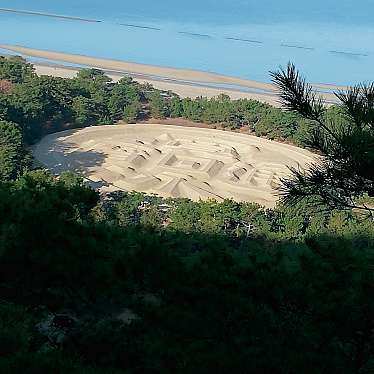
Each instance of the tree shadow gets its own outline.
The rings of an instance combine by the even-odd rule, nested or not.
[[[99,189],[105,186],[109,186],[109,183],[103,180],[97,180],[97,178],[93,178],[95,171],[102,166],[108,156],[106,153],[96,150],[84,150],[77,148],[77,144],[67,141],[59,141],[59,136],[72,136],[80,130],[79,128],[76,129],[63,131],[49,135],[54,137],[50,142],[48,136],[42,140],[37,146],[33,147],[34,158],[37,158],[36,166],[46,168],[53,174],[57,176],[64,172],[73,172],[84,178],[85,182],[91,187],[95,189]]]
[[[374,243],[369,233],[337,235],[318,233],[300,242],[276,239],[235,237],[220,233],[192,230],[188,233],[169,227],[165,228],[143,223],[118,225],[114,219],[93,217],[94,211],[78,217],[75,207],[82,204],[81,194],[85,193],[84,189],[62,191],[60,185],[48,189],[46,193],[37,186],[34,191],[21,187],[15,190],[1,185],[1,208],[4,213],[0,222],[0,288],[2,300],[26,306],[29,314],[40,320],[48,312],[60,315],[68,308],[74,316],[71,327],[63,326],[63,339],[55,344],[66,357],[79,357],[85,362],[108,371],[112,368],[137,373],[328,373],[332,372],[349,373],[369,372],[373,351],[374,282],[372,273],[374,262]],[[26,332],[26,337],[36,345],[27,349],[43,352],[34,332]],[[43,309],[42,317],[35,316],[35,309]]]

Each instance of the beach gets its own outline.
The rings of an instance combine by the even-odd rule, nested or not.
[[[11,54],[20,55],[34,62],[36,71],[39,75],[49,75],[63,77],[72,77],[76,75],[80,68],[85,67],[103,69],[115,82],[124,76],[130,76],[142,83],[146,82],[161,90],[172,91],[183,97],[195,97],[200,96],[213,97],[223,93],[234,99],[246,98],[258,100],[276,106],[280,105],[276,89],[272,84],[202,71],[165,67],[129,62],[118,60],[98,58],[89,56],[65,53],[4,44],[0,44],[0,49],[4,50]],[[339,86],[317,84],[315,87],[328,103],[333,103],[337,100],[331,91],[343,88]],[[63,64],[74,64],[74,66],[67,66]]]

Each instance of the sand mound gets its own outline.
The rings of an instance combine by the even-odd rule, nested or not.
[[[159,125],[138,125],[101,126],[61,132],[47,136],[36,146],[34,154],[37,159],[53,172],[57,174],[65,170],[77,171],[95,186],[104,190],[133,190],[157,194],[167,197],[185,197],[195,200],[212,198],[218,200],[230,198],[240,201],[253,201],[268,206],[273,206],[277,199],[276,189],[281,178],[289,174],[288,166],[304,166],[313,161],[313,155],[305,150],[255,137],[241,134],[206,129]]]

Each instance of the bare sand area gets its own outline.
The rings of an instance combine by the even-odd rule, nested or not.
[[[256,202],[267,207],[273,207],[279,198],[276,189],[281,178],[290,174],[288,167],[305,167],[316,158],[312,153],[296,147],[278,143],[253,136],[211,129],[191,128],[154,124],[134,124],[91,127],[82,129],[65,131],[46,136],[34,147],[34,156],[43,165],[57,175],[66,170],[74,171],[83,176],[90,185],[104,192],[117,190],[146,192],[166,197],[185,197],[194,200],[214,199],[220,201],[226,198],[242,201]]]
[[[77,64],[83,67],[92,67],[104,70],[115,81],[126,75],[130,75],[139,82],[147,82],[162,90],[170,90],[183,97],[195,97],[200,96],[213,97],[223,93],[229,95],[232,99],[249,98],[268,103],[279,107],[279,101],[276,89],[272,84],[212,73],[194,70],[171,68],[114,60],[44,50],[34,49],[20,46],[0,44],[0,48],[14,54],[20,54],[25,57],[31,57],[46,60],[36,63],[36,70],[39,75],[48,75],[66,77],[74,77],[80,68],[63,66],[61,63]],[[315,86],[328,103],[336,103],[336,98],[330,91],[341,88],[336,86],[319,84]],[[57,62],[61,65],[54,65],[50,62]]]

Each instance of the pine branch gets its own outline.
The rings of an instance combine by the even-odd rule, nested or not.
[[[300,76],[300,75],[293,64],[289,63],[286,71],[282,68],[278,71],[270,73],[273,83],[279,88],[279,94],[282,103],[285,108],[290,111],[295,111],[307,119],[315,121],[328,133],[335,139],[335,134],[323,123],[322,118],[325,111],[325,104],[323,98],[315,93],[312,86],[306,82],[304,78]]]
[[[347,113],[353,120],[356,126],[361,129],[368,125],[372,130],[374,125],[374,83],[368,85],[364,85],[362,84],[351,87],[346,91],[340,91],[334,94],[341,102]]]

